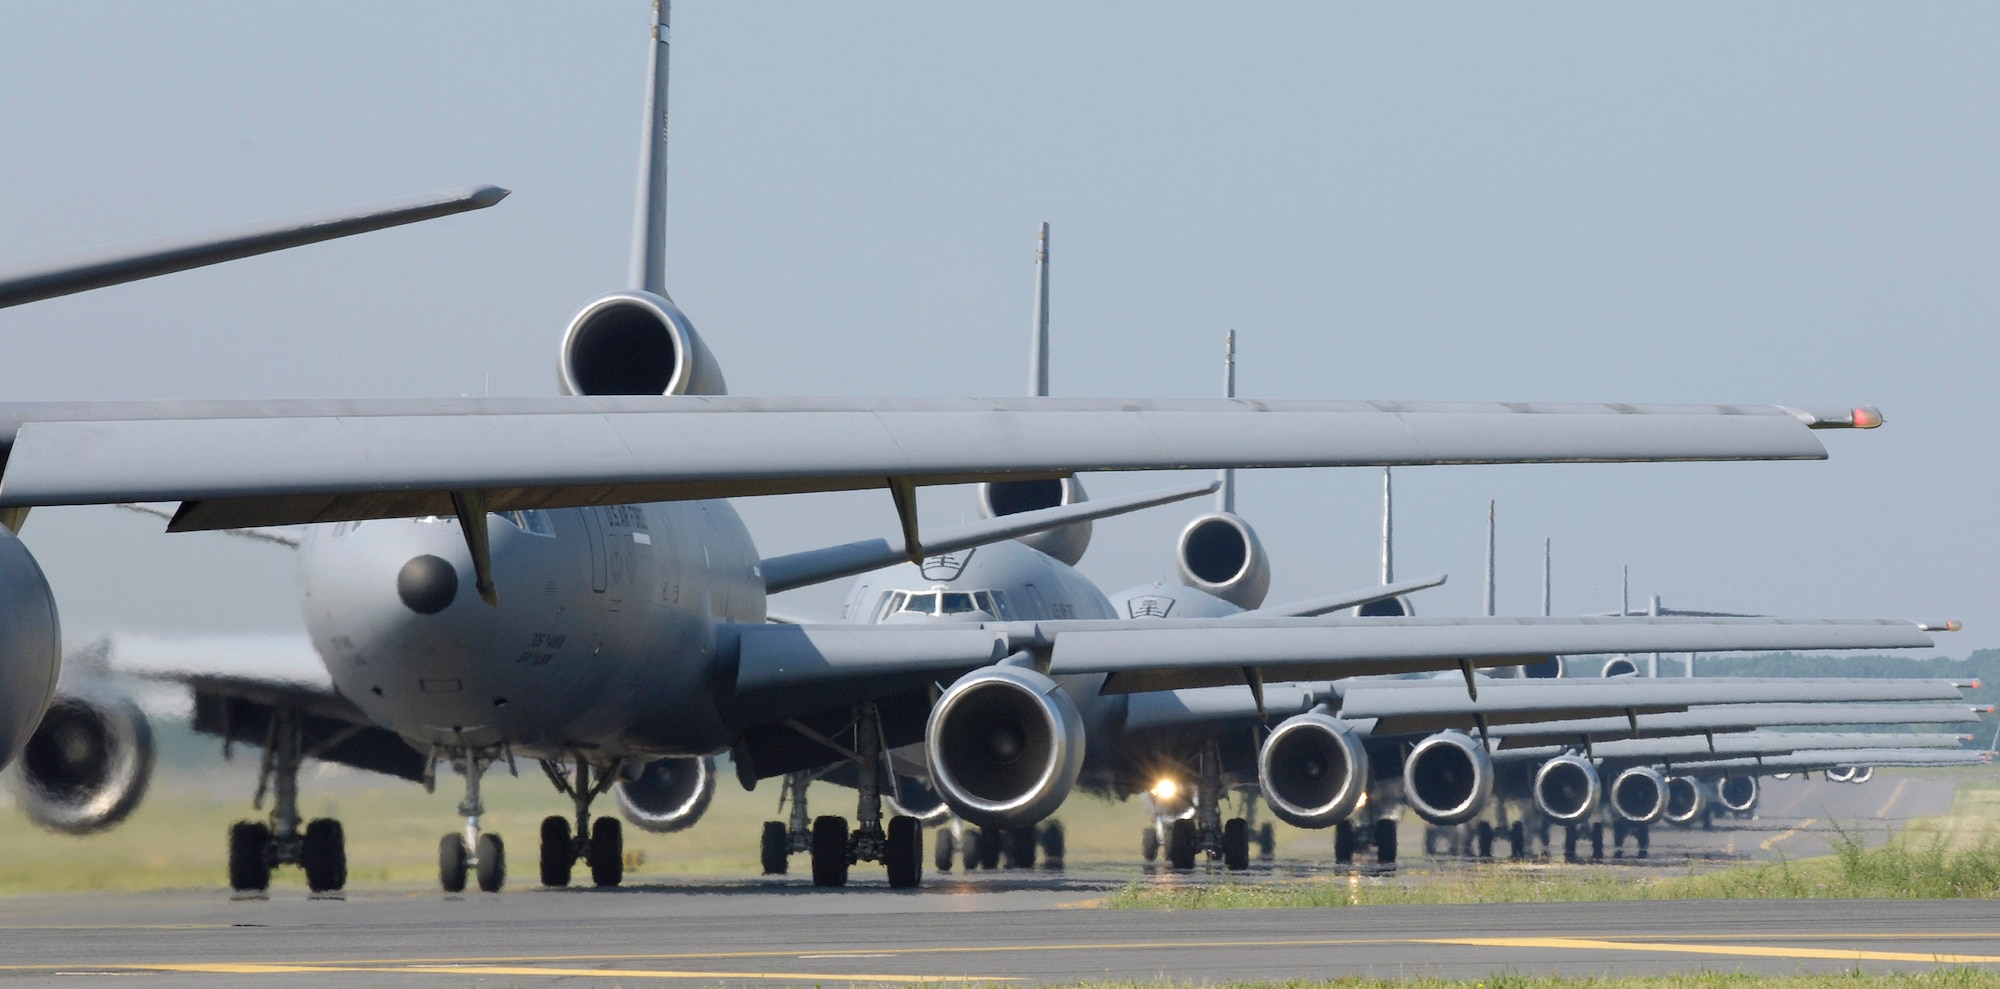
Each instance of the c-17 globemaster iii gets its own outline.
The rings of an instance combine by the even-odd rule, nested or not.
[[[260,889],[274,864],[301,863],[314,889],[345,883],[344,829],[331,819],[297,825],[297,765],[309,753],[432,780],[441,762],[463,773],[465,829],[440,840],[440,881],[448,888],[505,883],[505,844],[479,827],[481,774],[534,759],[573,800],[582,835],[561,815],[545,820],[538,848],[544,878],[563,882],[580,855],[601,884],[619,881],[618,821],[589,818],[590,802],[617,781],[652,792],[698,774],[703,759],[728,751],[747,780],[849,759],[863,782],[853,827],[842,817],[815,825],[814,859],[838,879],[854,861],[882,862],[896,887],[920,881],[922,835],[909,817],[884,820],[876,787],[883,750],[920,741],[952,752],[969,775],[953,809],[971,821],[1003,822],[1069,788],[1080,765],[1079,714],[1054,677],[1093,678],[1103,693],[1239,682],[1246,668],[1279,680],[1502,666],[1555,653],[1929,645],[1922,628],[1909,621],[1391,620],[1295,617],[1078,621],[1039,616],[944,627],[766,624],[767,564],[726,498],[885,488],[900,513],[904,557],[926,557],[914,504],[918,485],[1061,480],[1081,471],[1824,458],[1816,430],[1878,425],[1869,408],[1355,402],[1000,399],[745,398],[725,396],[721,363],[667,293],[663,259],[668,20],[663,6],[650,25],[651,75],[629,287],[584,305],[560,338],[560,398],[0,404],[0,511],[86,503],[177,502],[169,532],[307,525],[299,550],[302,610],[331,687],[300,690],[254,681],[194,681],[198,725],[265,748],[283,815],[234,827],[229,845],[233,885]],[[28,550],[9,532],[0,536],[0,756],[11,760],[42,715],[60,659],[53,596]],[[824,573],[854,573],[852,556],[834,553]]]

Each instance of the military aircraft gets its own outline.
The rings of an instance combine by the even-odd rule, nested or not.
[[[893,887],[921,881],[922,831],[907,814],[884,821],[879,789],[883,751],[922,740],[939,790],[962,818],[993,827],[1029,824],[1061,801],[1082,767],[1082,714],[1055,677],[1105,695],[1261,679],[1307,679],[1508,665],[1561,652],[1923,647],[1930,638],[1910,621],[1376,620],[1255,614],[1222,619],[1082,620],[1024,608],[1013,618],[952,625],[768,625],[765,597],[774,586],[857,572],[850,547],[765,561],[726,498],[885,488],[898,510],[902,537],[875,547],[909,559],[927,559],[914,498],[919,485],[983,482],[1065,486],[1078,471],[1823,458],[1816,430],[1880,425],[1873,408],[1353,402],[800,398],[727,397],[721,363],[668,293],[663,262],[668,21],[663,5],[649,22],[651,73],[629,288],[587,302],[561,334],[558,398],[0,403],[0,505],[17,531],[27,508],[175,501],[169,532],[305,526],[298,546],[304,619],[333,690],[298,691],[259,681],[200,681],[197,724],[264,750],[281,813],[230,830],[231,885],[262,889],[274,864],[299,863],[316,890],[345,883],[344,828],[328,818],[296,828],[297,767],[310,754],[432,782],[441,762],[462,773],[464,827],[439,841],[440,885],[498,890],[506,880],[505,843],[480,828],[482,773],[533,758],[577,812],[544,820],[539,845],[543,880],[562,885],[580,856],[600,885],[620,881],[622,833],[616,818],[589,819],[590,803],[622,780],[634,805],[677,811],[716,753],[729,752],[743,783],[844,760],[861,780],[855,821],[827,815],[813,822],[814,880],[839,886],[854,862],[883,862]],[[11,759],[40,721],[60,664],[54,598],[31,554],[10,530],[0,537],[0,754]]]

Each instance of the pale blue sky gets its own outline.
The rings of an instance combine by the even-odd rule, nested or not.
[[[2000,60],[2000,9],[1990,5],[1413,6],[1094,4],[741,4],[685,0],[675,9],[670,283],[742,394],[1013,395],[1024,385],[1035,225],[1054,224],[1054,389],[1059,395],[1211,395],[1225,327],[1241,333],[1242,392],[1263,397],[1879,403],[1890,423],[1873,434],[1830,434],[1828,463],[1423,469],[1400,473],[1400,573],[1452,572],[1453,583],[1419,601],[1428,614],[1476,612],[1485,499],[1500,499],[1501,611],[1536,609],[1540,539],[1555,538],[1558,613],[1615,608],[1619,564],[1671,605],[1799,615],[1963,617],[1948,653],[2000,644],[1989,389],[2000,297]],[[491,180],[516,194],[485,213],[0,312],[0,398],[550,394],[556,338],[572,311],[623,281],[644,71],[645,3],[8,4],[0,24],[0,263]],[[298,627],[286,552],[209,536],[163,536],[156,520],[100,509],[38,511],[25,534],[56,582],[69,627],[223,631]],[[1274,599],[1373,581],[1377,475],[1364,470],[1246,474],[1239,505],[1274,550]],[[870,494],[742,504],[762,549],[775,553],[891,531],[889,498]],[[1102,524],[1085,569],[1111,588],[1165,575],[1183,508]],[[924,499],[931,518],[955,521],[971,499],[947,490]],[[844,587],[792,595],[790,608],[831,612]],[[1156,486],[1168,477],[1092,477],[1100,494]]]

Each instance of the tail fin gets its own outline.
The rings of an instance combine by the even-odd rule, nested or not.
[[[1219,474],[1220,486],[1217,495],[1217,511],[1234,515],[1235,479],[1235,469],[1224,468]],[[1226,335],[1224,388],[1225,398],[1235,398],[1236,392],[1235,331],[1231,328]]]
[[[1383,471],[1383,499],[1381,543],[1381,583],[1386,584],[1394,583],[1393,530],[1393,493],[1391,468],[1384,466]]]
[[[647,93],[631,255],[630,287],[669,298],[665,282],[665,241],[668,164],[668,100],[670,0],[655,0],[649,63],[650,84]]]
[[[1483,596],[1483,615],[1490,617],[1496,616],[1495,551],[1495,502],[1490,499],[1488,505],[1486,533],[1485,576]]]
[[[1030,397],[1045,397],[1049,395],[1049,251],[1050,227],[1045,220],[1040,228],[1036,260],[1036,294],[1034,300],[1029,391]]]

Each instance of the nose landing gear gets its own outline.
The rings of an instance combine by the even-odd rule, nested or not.
[[[315,819],[302,829],[298,801],[298,772],[304,757],[302,728],[298,711],[281,707],[272,713],[265,740],[254,807],[261,810],[266,792],[274,797],[268,823],[244,821],[233,824],[229,831],[229,877],[232,889],[240,893],[260,893],[268,889],[272,868],[281,865],[301,865],[313,893],[335,893],[344,887],[347,872],[343,828],[336,819]]]
[[[540,835],[540,878],[544,886],[561,887],[569,885],[575,862],[585,861],[596,887],[616,887],[622,880],[623,863],[622,822],[612,817],[597,818],[593,825],[589,807],[595,798],[604,794],[619,779],[615,767],[596,769],[596,781],[592,782],[593,766],[579,758],[575,765],[573,780],[567,776],[561,763],[548,760],[539,761],[542,769],[558,790],[572,799],[575,809],[575,830],[573,836],[569,821],[553,814],[542,821]]]
[[[464,892],[469,873],[476,878],[479,890],[490,893],[499,892],[504,885],[506,874],[504,843],[498,834],[482,834],[479,822],[484,810],[480,794],[480,778],[493,761],[492,753],[479,753],[467,748],[457,761],[465,779],[465,796],[456,809],[466,820],[464,834],[448,834],[441,839],[439,847],[439,871],[441,887],[448,893]]]

